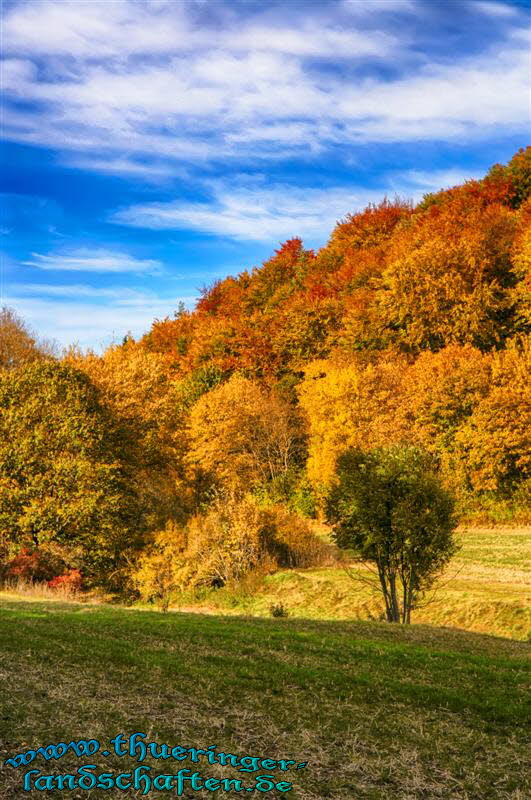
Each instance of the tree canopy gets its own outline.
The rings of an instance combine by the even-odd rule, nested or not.
[[[128,466],[127,453],[121,433],[100,401],[99,394],[86,375],[64,363],[38,362],[10,371],[0,372],[0,533],[4,548],[13,555],[24,547],[34,550],[53,543],[62,545],[64,551],[83,565],[86,575],[102,578],[117,568],[141,527],[136,499]]]
[[[357,559],[375,565],[388,621],[409,623],[412,611],[446,565],[456,549],[452,534],[457,524],[452,497],[443,487],[428,456],[414,447],[395,446],[366,452],[354,449],[344,452],[338,460],[337,471],[338,480],[327,498],[327,519],[333,526],[333,536],[339,546],[353,551]]]

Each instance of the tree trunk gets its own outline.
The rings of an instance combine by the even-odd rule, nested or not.
[[[388,622],[392,622],[392,606],[389,592],[386,581],[385,568],[378,562],[378,573],[386,608],[386,617]]]
[[[397,594],[396,575],[392,572],[389,577],[390,594],[391,604],[392,617],[391,622],[400,622],[400,612],[398,598]]]

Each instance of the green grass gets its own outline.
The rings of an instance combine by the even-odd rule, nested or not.
[[[466,630],[526,640],[531,627],[531,528],[475,528],[458,531],[457,538],[461,548],[440,582],[440,588],[429,595],[427,604],[413,613],[413,622],[460,628]],[[218,613],[242,613],[268,617],[271,604],[283,603],[290,616],[319,619],[378,619],[383,610],[378,590],[374,593],[363,583],[352,580],[341,567],[322,568],[279,572],[266,578],[263,585],[233,592],[225,590],[209,592],[195,602],[189,597],[180,602],[187,609],[195,607]],[[359,575],[368,574],[359,568]]]
[[[92,737],[106,744],[116,733],[146,732],[149,740],[176,745],[204,747],[215,744],[227,752],[310,762],[305,769],[277,773],[278,779],[293,781],[293,791],[264,795],[302,800],[490,800],[524,800],[531,788],[526,782],[525,687],[529,675],[526,644],[517,641],[424,626],[398,627],[376,623],[272,619],[151,612],[103,606],[3,597],[0,612],[0,670],[4,697],[0,717],[2,760],[24,749],[55,742]],[[138,798],[138,792],[22,792],[22,771],[39,767],[43,773],[67,772],[81,763],[94,763],[106,769],[130,770],[132,760],[95,757],[78,761],[68,755],[56,763],[35,762],[31,767],[0,770],[1,800],[30,796]],[[202,774],[220,777],[243,777],[234,768],[197,765]],[[158,772],[174,772],[189,762],[151,762]],[[187,798],[212,796],[207,791],[182,795]],[[153,792],[152,797],[177,796],[173,793]],[[225,796],[243,797],[248,793],[233,792]]]

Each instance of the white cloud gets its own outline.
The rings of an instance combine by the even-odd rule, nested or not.
[[[139,162],[125,157],[93,158],[86,156],[64,158],[64,165],[72,168],[93,170],[111,175],[126,176],[134,175],[151,182],[158,183],[182,175],[184,171],[175,165],[168,163]]]
[[[55,148],[70,163],[89,170],[160,181],[184,163],[203,163],[216,158],[281,159],[305,151],[312,154],[337,144],[480,137],[528,131],[529,52],[520,15],[499,35],[497,45],[471,57],[462,56],[451,62],[408,50],[408,35],[388,13],[415,12],[423,5],[399,0],[335,4],[287,14],[273,8],[243,14],[222,3],[208,5],[208,16],[202,4],[127,0],[79,2],[45,0],[14,5],[5,13],[3,37],[8,58],[2,79],[8,97],[36,104],[34,108],[4,104],[3,135],[13,141]],[[509,4],[478,2],[473,7],[498,16],[512,9]],[[393,68],[392,77],[365,68],[375,60]]]
[[[152,304],[156,299],[156,295],[141,290],[137,290],[126,287],[98,287],[82,284],[53,284],[31,283],[19,283],[11,285],[11,290],[16,292],[20,295],[66,299],[70,298],[79,299],[89,299],[99,301],[113,301],[119,306],[130,306]]]
[[[312,243],[326,238],[338,220],[347,213],[363,209],[368,203],[381,201],[386,193],[385,189],[348,188],[338,187],[326,189],[307,189],[286,185],[265,186],[253,185],[234,188],[214,183],[214,195],[210,203],[193,203],[179,202],[136,205],[116,212],[111,216],[110,222],[153,229],[196,230],[239,240],[271,242],[298,236]],[[402,184],[407,188],[408,196],[420,194],[414,180],[410,179]],[[388,193],[394,195],[396,190],[392,187]]]
[[[442,66],[428,66],[411,76],[385,82],[372,79],[346,82],[336,76],[314,79],[298,65],[287,69],[284,56],[269,57],[270,77],[255,78],[256,57],[236,59],[219,56],[217,66],[212,55],[210,67],[219,77],[204,86],[192,67],[174,62],[171,68],[147,66],[125,73],[107,73],[103,67],[88,69],[82,83],[29,83],[20,94],[50,103],[37,115],[6,109],[4,115],[4,135],[13,140],[85,153],[81,163],[100,171],[120,171],[153,176],[154,170],[141,166],[137,156],[181,161],[201,161],[217,157],[283,157],[303,145],[318,150],[331,144],[355,142],[435,139],[489,135],[493,132],[527,130],[528,54],[526,47],[513,43],[511,48],[483,59]],[[239,79],[222,80],[224,71],[240,73]]]
[[[413,13],[419,11],[419,4],[414,0],[377,0],[377,8],[380,13]],[[351,14],[358,16],[373,15],[375,7],[375,0],[343,0],[343,7]]]
[[[137,338],[149,329],[155,318],[164,318],[177,308],[181,300],[190,309],[198,298],[189,296],[159,296],[150,292],[135,292],[125,289],[101,290],[90,287],[75,287],[81,293],[75,296],[70,286],[56,287],[34,285],[35,295],[30,286],[13,285],[10,295],[4,298],[5,304],[14,309],[40,336],[57,340],[63,347],[76,342],[83,347],[103,349],[114,341],[121,341],[126,333],[130,332]],[[61,289],[62,293],[55,293],[55,289]]]
[[[9,51],[19,51],[42,55],[59,55],[89,58],[119,56],[125,53],[156,53],[173,52],[177,46],[185,46],[190,35],[181,3],[173,3],[157,7],[153,4],[128,0],[113,0],[109,2],[80,0],[59,2],[49,0],[42,2],[20,3],[8,12],[4,12],[3,35],[4,48]]]
[[[254,26],[244,27],[243,30],[227,34],[223,37],[223,44],[228,50],[272,53],[276,52],[292,56],[345,58],[353,60],[369,56],[376,56],[380,57],[384,54],[389,54],[399,45],[395,35],[377,31],[372,32],[347,30],[337,27],[317,26],[311,23],[301,28]]]
[[[306,13],[307,23],[286,24],[285,16],[276,17],[270,13],[257,13],[244,22],[241,14],[228,14],[222,3],[210,6],[209,20],[203,14],[198,24],[192,3],[181,2],[155,3],[144,0],[66,0],[46,0],[42,2],[21,2],[4,15],[4,47],[6,52],[73,57],[90,60],[118,57],[122,59],[128,55],[171,55],[216,49],[233,52],[251,51],[278,52],[300,56],[316,56],[353,57],[367,55],[379,55],[397,40],[390,32],[346,30],[341,24],[331,22],[330,13]],[[400,6],[404,8],[414,5],[408,0],[381,0],[370,9],[373,16]],[[292,18],[297,17],[297,11],[293,9]]]
[[[488,131],[505,126],[521,126],[522,132],[528,124],[529,117],[525,102],[529,88],[529,53],[523,48],[498,53],[495,59],[470,60],[448,66],[430,65],[417,75],[384,84],[371,81],[360,87],[348,88],[341,102],[340,111],[344,116],[365,119],[359,129],[361,137],[368,139],[372,137],[385,140],[419,138],[440,138],[482,129]]]
[[[425,171],[409,170],[388,175],[386,184],[378,188],[369,188],[358,186],[318,189],[282,184],[265,185],[257,180],[242,176],[232,176],[230,184],[219,181],[209,183],[212,194],[210,202],[175,202],[139,204],[115,211],[108,219],[114,223],[157,230],[194,230],[243,241],[258,241],[271,243],[298,235],[310,244],[322,243],[327,239],[336,222],[347,214],[362,210],[370,203],[378,203],[384,199],[397,197],[418,202],[425,194],[458,185],[469,179],[482,178],[485,170],[473,171],[455,168],[443,170]]]
[[[67,252],[57,252],[49,254],[31,253],[32,259],[22,263],[26,265],[45,270],[103,273],[160,273],[162,266],[161,262],[151,259],[139,259],[125,253],[102,249],[87,249],[81,248]]]
[[[455,168],[439,170],[429,172],[423,171],[412,170],[402,173],[401,178],[401,185],[403,186],[409,183],[419,191],[431,192],[454,187],[463,183],[468,180],[478,180],[484,177],[485,170],[475,172],[471,170],[463,170]]]
[[[504,18],[513,17],[519,14],[518,10],[512,3],[502,2],[492,2],[489,0],[473,0],[471,7],[474,11],[478,11],[487,15],[499,18]]]
[[[11,87],[16,90],[17,85],[26,83],[34,79],[36,75],[36,68],[31,60],[19,58],[4,58],[2,61],[2,85],[3,89]]]

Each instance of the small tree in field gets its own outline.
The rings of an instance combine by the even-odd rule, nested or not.
[[[366,452],[353,449],[343,454],[337,461],[338,482],[327,499],[327,519],[333,526],[333,536],[339,547],[353,550],[358,560],[375,566],[389,622],[409,623],[411,614],[424,592],[430,588],[456,550],[453,534],[456,524],[453,499],[442,485],[431,464],[430,457],[419,449],[407,445]]]

